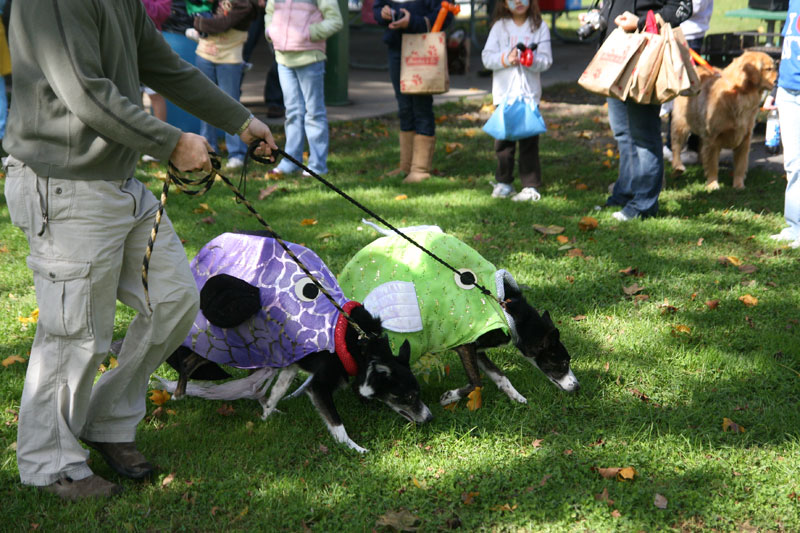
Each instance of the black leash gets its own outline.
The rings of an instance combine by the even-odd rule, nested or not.
[[[219,172],[221,165],[219,157],[215,152],[210,152],[212,171],[205,176],[195,179],[188,178],[169,161],[167,176],[162,189],[159,205],[148,242],[142,265],[142,280],[146,302],[149,310],[152,312],[149,295],[148,278],[149,264],[160,224],[167,201],[169,186],[171,182],[182,192],[189,195],[198,196],[205,194],[211,189],[217,176],[229,187],[236,197],[272,235],[282,248],[348,322],[358,334],[360,338],[368,336],[376,337],[378,335],[366,333],[336,301],[329,292],[296,255],[255,209],[235,185],[225,176]],[[260,158],[256,161],[271,164],[275,161],[267,158]],[[246,160],[242,173],[242,182],[246,182]],[[248,151],[249,156],[258,145],[257,141]],[[190,187],[200,187],[195,189]]]
[[[329,188],[377,220],[398,235],[425,253],[458,276],[462,284],[466,286],[474,285],[483,294],[490,298],[495,299],[503,307],[505,307],[505,302],[494,296],[493,293],[480,284],[472,273],[468,272],[461,272],[439,257],[421,245],[387,221],[324,178],[279,148],[272,151],[287,159],[299,167]],[[254,160],[263,164],[274,164],[274,160],[263,158],[252,153],[254,149],[255,145],[250,147],[248,154]]]

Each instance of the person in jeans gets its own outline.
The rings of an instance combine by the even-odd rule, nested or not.
[[[664,166],[661,135],[660,104],[640,104],[631,100],[621,101],[615,98],[608,98],[608,112],[610,126],[617,142],[619,153],[619,174],[605,205],[622,207],[620,211],[613,213],[612,217],[621,222],[655,215],[658,210],[658,199],[662,186]],[[604,30],[603,41],[617,26],[628,32],[644,28],[647,11],[651,10],[673,26],[677,26],[692,15],[692,0],[614,0],[605,3],[601,9],[601,14],[608,23],[608,27]]]
[[[790,0],[783,32],[783,45],[779,69],[778,86],[775,102],[778,109],[784,160],[787,182],[785,193],[784,218],[787,226],[770,238],[780,241],[789,241],[789,247],[800,248],[800,41],[800,30],[797,25],[800,18],[800,0]]]
[[[324,99],[324,85],[326,40],[344,26],[337,0],[271,0],[267,5],[265,16],[267,35],[274,47],[280,82],[286,108],[285,128],[286,138],[285,152],[301,162],[306,138],[309,150],[308,167],[318,174],[328,173],[327,161],[329,145],[329,135],[327,115]],[[286,158],[271,172],[278,174],[295,172],[300,169]]]
[[[149,263],[150,308],[146,305],[141,278],[142,261],[159,203],[147,187],[133,176],[141,152],[170,161],[181,171],[212,170],[205,138],[183,131],[152,116],[142,108],[140,82],[147,85],[190,112],[249,143],[265,138],[255,151],[263,155],[277,148],[267,127],[172,50],[147,15],[141,0],[116,0],[112,2],[68,2],[27,0],[12,2],[9,40],[14,70],[13,99],[3,146],[8,153],[4,193],[12,223],[25,233],[30,249],[26,264],[32,269],[39,315],[20,402],[17,442],[17,463],[21,481],[69,500],[117,495],[123,488],[94,474],[87,461],[89,452],[81,443],[97,450],[110,467],[122,476],[137,479],[152,475],[154,468],[135,445],[136,427],[146,413],[145,395],[151,373],[178,347],[190,330],[199,307],[199,296],[185,251],[168,217],[164,215]],[[99,364],[107,357],[112,339],[117,299],[136,310],[118,355],[119,365],[95,380]]]
[[[258,12],[258,0],[232,0],[219,3],[212,17],[197,15],[193,20],[195,35],[198,39],[195,62],[196,66],[222,89],[227,94],[238,101],[241,93],[241,84],[243,73],[243,63],[242,50],[247,37],[247,30]],[[226,133],[225,137],[228,156],[227,169],[237,169],[243,166],[247,147],[237,136]],[[203,121],[201,127],[201,134],[205,137],[212,149],[216,150],[218,133],[217,128]],[[187,32],[187,36],[191,38],[194,34]]]

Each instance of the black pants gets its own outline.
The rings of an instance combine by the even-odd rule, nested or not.
[[[519,176],[522,187],[534,187],[538,188],[542,185],[539,155],[539,135],[515,141],[495,140],[495,150],[498,161],[496,180],[500,183],[511,184],[513,180],[513,175],[516,146],[519,142]]]

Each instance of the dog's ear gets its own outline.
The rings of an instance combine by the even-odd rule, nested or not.
[[[545,337],[544,341],[544,345],[550,347],[557,346],[560,342],[560,331],[556,328],[554,328],[548,332]]]
[[[218,327],[229,328],[237,326],[252,316],[261,308],[260,293],[258,288],[238,278],[225,274],[220,274],[209,278],[200,292],[200,308],[203,314],[210,323]]]
[[[739,65],[732,78],[736,92],[749,92],[760,87],[761,81],[761,72],[752,61],[748,61],[749,57],[741,56],[738,60]]]
[[[410,344],[408,340],[405,340],[400,347],[397,359],[398,362],[407,367],[410,367]]]
[[[554,327],[555,327],[553,322],[549,313],[550,312],[546,310],[542,316],[542,319],[548,324]]]

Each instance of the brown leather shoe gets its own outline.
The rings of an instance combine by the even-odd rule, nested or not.
[[[110,497],[118,494],[123,491],[123,487],[119,485],[112,483],[97,475],[93,475],[80,480],[74,480],[68,477],[63,478],[47,486],[40,487],[41,490],[47,492],[55,494],[65,500],[74,501],[87,498],[98,497]]]
[[[134,479],[141,479],[149,476],[153,474],[154,468],[147,460],[143,454],[136,448],[135,442],[124,443],[104,442],[95,442],[83,439],[84,443],[98,451],[106,462],[114,471],[123,476]]]

